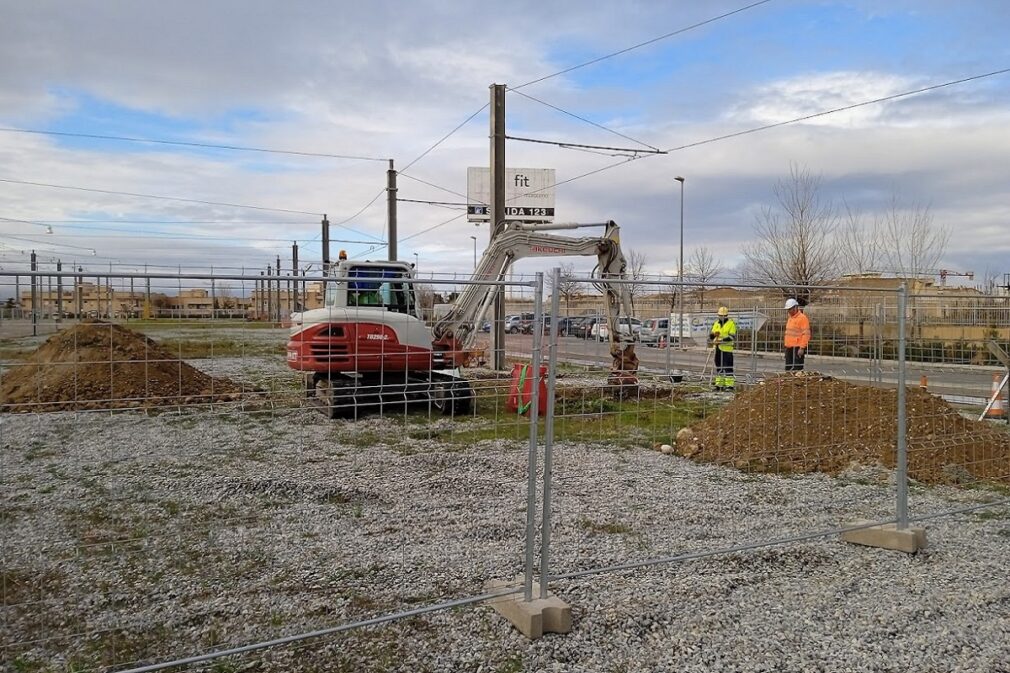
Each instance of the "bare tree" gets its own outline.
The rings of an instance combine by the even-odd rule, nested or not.
[[[575,274],[575,266],[571,263],[563,263],[559,265],[560,273],[560,280],[558,286],[558,290],[560,297],[564,299],[566,314],[570,314],[570,303],[572,299],[582,294],[583,287],[582,283],[571,279]],[[546,276],[548,288],[553,289],[553,273]]]
[[[723,269],[721,262],[715,259],[710,249],[704,246],[693,249],[687,267],[690,279],[698,284],[698,310],[704,310],[704,293],[710,287],[711,281],[722,273]]]
[[[836,235],[836,241],[840,264],[840,271],[844,273],[863,274],[879,269],[883,261],[883,247],[881,237],[881,227],[879,219],[870,220],[861,212],[852,208],[846,203],[844,207],[844,214]]]
[[[635,250],[629,249],[626,256],[627,266],[625,273],[628,280],[633,281],[627,285],[627,290],[633,302],[640,296],[645,293],[647,283],[644,282],[646,278],[645,269],[646,261],[646,255]]]
[[[947,227],[935,224],[933,216],[928,207],[917,202],[906,208],[902,208],[895,194],[883,217],[881,228],[889,266],[895,273],[904,278],[915,279],[925,275],[934,275],[936,266],[945,252],[951,233]]]
[[[781,290],[783,294],[807,302],[816,295],[816,287],[825,284],[836,276],[838,264],[833,240],[838,224],[837,212],[831,201],[821,197],[821,178],[813,174],[792,164],[788,180],[778,180],[774,189],[777,206],[764,208],[755,223],[756,240],[743,249],[749,275],[752,279],[773,285]]]

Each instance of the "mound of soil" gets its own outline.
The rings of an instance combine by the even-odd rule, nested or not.
[[[676,453],[697,460],[727,464],[746,470],[774,472],[822,472],[836,474],[855,464],[894,467],[896,460],[897,422],[897,390],[856,385],[812,373],[778,376],[738,395],[717,413],[678,435]],[[978,480],[1010,481],[1010,434],[987,423],[964,418],[945,401],[920,389],[908,389],[906,398],[908,463],[910,477],[921,482],[956,483]]]
[[[89,320],[52,336],[24,362],[4,368],[0,382],[0,409],[13,412],[100,409],[118,409],[232,401],[240,398],[242,387],[227,379],[212,378],[189,365],[147,337],[115,324]]]

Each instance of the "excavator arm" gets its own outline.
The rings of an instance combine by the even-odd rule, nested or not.
[[[612,221],[600,224],[528,225],[513,223],[488,246],[473,275],[474,281],[484,281],[490,284],[469,284],[457,299],[453,307],[433,328],[434,347],[445,353],[446,359],[458,365],[465,352],[472,346],[478,327],[492,304],[510,267],[519,259],[531,257],[596,256],[599,263],[594,271],[595,285],[606,297],[611,354],[613,358],[612,380],[617,377],[625,385],[634,381],[638,366],[631,330],[625,335],[620,329],[620,317],[633,315],[632,297],[623,283],[608,283],[608,279],[625,279],[627,263],[620,247],[619,226]],[[571,237],[545,233],[546,230],[575,229],[602,225],[605,229],[603,236]]]

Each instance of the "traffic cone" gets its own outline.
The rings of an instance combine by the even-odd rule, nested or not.
[[[998,395],[986,414],[986,418],[1005,418],[1007,414],[1006,405],[1004,401],[1004,395],[1000,389],[1000,384],[1002,380],[1002,375],[998,373],[993,374],[991,393],[991,397],[999,391]]]

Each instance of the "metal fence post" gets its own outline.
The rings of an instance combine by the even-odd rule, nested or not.
[[[552,511],[551,503],[552,493],[552,454],[554,433],[555,392],[559,331],[560,287],[560,268],[555,267],[552,274],[551,321],[549,341],[548,363],[547,398],[546,411],[543,486],[543,503],[541,529],[540,567],[539,586],[539,598],[546,599],[548,594],[549,549]]]
[[[905,357],[906,335],[906,310],[907,288],[903,282],[899,287],[898,298],[898,328],[897,367],[897,404],[898,408],[897,417],[896,477],[897,495],[896,510],[897,528],[902,531],[908,527],[908,483],[906,427],[907,423],[906,412],[906,376]]]
[[[543,272],[537,272],[535,279],[534,304],[534,321],[532,329],[533,342],[531,375],[533,379],[531,403],[529,414],[530,427],[528,461],[528,482],[526,532],[526,548],[524,590],[524,601],[532,601],[532,590],[535,538],[536,483],[537,463],[538,417],[542,338],[543,334]]]

